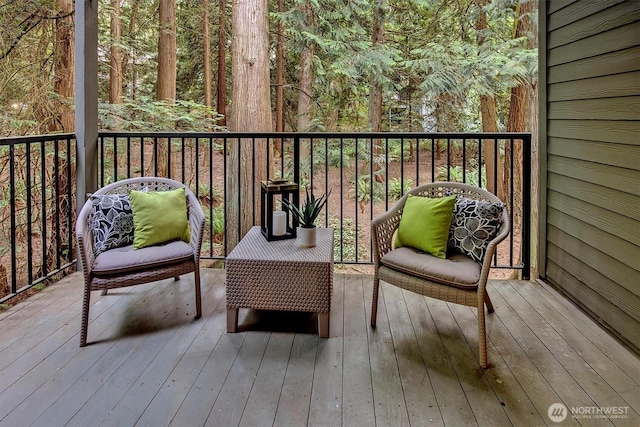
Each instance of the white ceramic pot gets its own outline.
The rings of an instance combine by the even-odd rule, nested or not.
[[[298,227],[298,237],[300,244],[300,248],[310,248],[316,246],[316,226],[310,228]]]

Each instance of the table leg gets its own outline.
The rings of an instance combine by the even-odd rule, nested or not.
[[[318,333],[320,338],[329,338],[329,314],[331,313],[318,313]]]
[[[230,308],[232,309],[227,309],[227,332],[229,333],[233,333],[237,332],[238,328],[238,315],[239,309],[237,308]]]

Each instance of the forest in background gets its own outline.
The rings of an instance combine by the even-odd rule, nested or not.
[[[99,0],[99,68],[100,128],[104,130],[214,130],[221,126],[244,132],[250,124],[229,120],[246,108],[239,104],[254,104],[269,113],[261,130],[326,131],[535,131],[535,90],[537,69],[537,2],[533,0],[331,0],[261,0],[248,2],[225,0]],[[74,14],[72,0],[26,0],[5,2],[0,8],[1,136],[36,134],[73,130]],[[256,77],[239,74],[243,66],[252,68]]]

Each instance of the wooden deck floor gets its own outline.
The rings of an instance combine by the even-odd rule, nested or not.
[[[450,426],[555,425],[548,415],[549,406],[558,402],[583,413],[569,416],[559,425],[640,425],[640,359],[554,291],[535,282],[492,282],[489,289],[497,312],[488,316],[490,368],[483,371],[477,364],[477,333],[474,310],[432,300],[383,284],[377,329],[369,328],[372,280],[370,276],[335,275],[329,339],[317,338],[315,315],[240,310],[241,333],[227,335],[223,270],[203,270],[203,318],[193,321],[192,276],[119,290],[104,297],[93,293],[88,339],[90,346],[78,348],[82,281],[81,275],[74,274],[0,315],[0,426],[142,426],[263,425],[402,426],[446,425]],[[617,412],[617,419],[595,414],[597,409]]]

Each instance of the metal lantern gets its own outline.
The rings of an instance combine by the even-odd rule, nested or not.
[[[280,200],[286,199],[295,206],[299,206],[299,188],[297,183],[284,180],[268,180],[261,182],[261,217],[260,224],[262,233],[268,241],[296,238],[296,232],[298,225],[297,220],[292,216],[287,208],[281,202],[282,211],[278,211],[274,210],[276,200]]]

